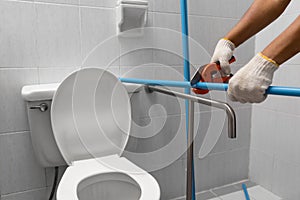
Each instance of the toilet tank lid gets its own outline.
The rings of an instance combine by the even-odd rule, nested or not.
[[[53,84],[48,84],[32,85],[28,85],[23,87],[22,90],[22,96],[25,101],[37,101],[48,100],[52,100],[53,97],[55,92],[59,86],[59,83],[55,83]]]
[[[24,86],[22,89],[22,96],[25,101],[35,101],[52,100],[55,92],[56,92],[60,84],[61,83],[54,83],[52,84],[48,84],[30,85]],[[144,87],[140,84],[137,84],[123,83],[129,94],[136,93],[140,92]]]

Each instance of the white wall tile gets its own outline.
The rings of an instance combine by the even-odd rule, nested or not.
[[[140,92],[132,95],[131,98],[132,111],[132,115],[134,119],[153,117],[160,117],[168,115],[179,115],[184,114],[185,109],[184,105],[184,101],[171,96],[169,96],[155,92],[150,94],[145,92],[146,91],[142,91]]]
[[[246,179],[248,175],[249,155],[249,149],[245,148],[246,149],[237,149],[237,150],[220,153],[210,155],[203,159],[195,159],[195,175],[197,183],[197,191],[201,191],[216,187],[222,186],[228,184],[245,179]]]
[[[0,41],[1,44],[0,49],[0,67],[36,67],[36,60],[35,37],[35,28],[34,28],[36,16],[33,3],[26,2],[8,1],[0,1],[0,24],[1,22]]]
[[[173,0],[162,0],[164,1],[158,0],[152,0],[153,2],[153,8],[154,6],[153,10],[156,12],[168,12],[179,13],[180,11],[180,5],[179,1],[174,2]]]
[[[234,54],[235,56],[237,61],[236,62],[237,65],[241,65],[243,66],[249,62],[253,57],[255,54],[254,55],[255,42],[255,38],[253,37],[247,41],[240,46],[236,49]]]
[[[281,113],[276,113],[276,120],[273,121],[274,125],[272,126],[276,126],[277,130],[272,133],[274,140],[275,140],[274,145],[275,147],[273,152],[277,159],[282,160],[283,160],[300,165],[300,160],[299,156],[300,152],[300,148],[299,144],[300,136],[298,133],[298,128],[300,117]]]
[[[252,148],[251,150],[250,148],[250,156],[249,175],[249,179],[254,182],[260,185],[269,190],[273,189],[272,188],[273,171],[274,161],[274,157],[265,153]]]
[[[237,15],[237,6],[238,0],[230,0],[225,2],[227,3],[221,3],[217,0],[206,0],[202,1],[196,0],[190,0],[192,1],[188,1],[190,14],[196,15],[207,16],[222,17],[226,17],[235,18]]]
[[[135,66],[120,66],[120,76],[123,77],[129,78],[146,79],[153,79],[155,78],[154,75],[153,65],[151,64],[149,65],[145,64],[147,65]]]
[[[278,195],[284,199],[289,200],[299,199],[300,197],[300,193],[299,189],[300,185],[300,165],[298,165],[280,160],[276,159],[275,159],[273,175],[272,186],[272,192],[273,192]]]
[[[192,63],[199,65],[203,65],[210,62],[211,56],[210,48],[210,44],[211,38],[215,35],[211,32],[214,31],[210,28],[211,26],[211,22],[210,18],[201,17],[197,16],[191,16],[189,17],[189,21],[190,27],[189,25],[190,37],[191,37],[190,42],[190,55]]]
[[[91,8],[83,7],[80,8],[81,16],[82,45],[82,61],[83,66],[98,66],[105,67],[109,68],[109,66],[119,66],[119,49],[120,47],[118,38],[116,35],[115,9],[99,8]]]
[[[78,0],[80,1],[80,5],[83,6],[99,7],[107,7],[112,8],[116,6],[117,2],[117,0]]]
[[[39,84],[56,83],[58,83],[64,80],[64,78],[65,78],[74,71],[77,69],[75,68],[39,68],[38,72],[39,74]]]
[[[215,109],[212,109],[212,113],[209,108],[203,112],[204,108],[200,107],[200,113],[194,115],[199,119],[195,119],[195,131],[197,134],[195,137],[195,146],[196,154],[200,156],[200,150],[202,156],[208,153],[212,153],[223,152],[235,149],[249,146],[249,138],[250,136],[248,126],[249,128],[248,120],[250,119],[251,113],[250,108],[240,109],[235,109],[237,117],[237,139],[228,139],[228,122],[226,112]]]
[[[37,65],[40,67],[69,67],[80,66],[81,61],[80,50],[79,8],[75,6],[56,5],[50,4],[36,4],[37,20],[36,35],[37,33],[37,45],[38,61]]]
[[[197,154],[198,154],[201,147],[204,141],[204,137],[209,137],[219,132],[220,137],[216,142],[216,146],[212,149],[211,153],[225,152],[228,151],[241,148],[250,148],[250,130],[251,124],[249,123],[251,120],[251,108],[246,108],[244,109],[235,109],[236,116],[237,122],[237,139],[232,139],[228,138],[228,122],[227,117],[223,111],[214,111],[213,114],[209,113],[200,113],[200,123],[195,141],[196,143],[195,149]],[[211,121],[206,121],[209,120]]]
[[[24,85],[34,84],[38,83],[38,78],[37,69],[24,69],[21,68],[17,69],[0,69],[0,90],[2,93],[0,97],[0,109],[1,113],[0,118],[0,133],[29,130],[27,119],[26,107],[21,95],[21,90]]]
[[[157,63],[168,66],[173,65],[183,65],[182,44],[182,39],[180,21],[180,15],[172,13],[154,13],[154,21],[153,23],[155,28],[154,33],[154,53],[153,51],[154,62]]]
[[[159,183],[161,191],[161,199],[169,199],[181,196],[183,196],[184,195],[186,190],[185,185],[186,180],[185,175],[185,164],[182,160],[178,160],[162,170],[151,173],[154,177]]]
[[[45,187],[46,182],[45,175],[45,170],[37,162],[35,158],[34,153],[32,146],[29,132],[19,132],[21,133],[9,134],[4,134],[0,135],[0,177],[1,180],[0,185],[0,189],[2,194],[6,194],[39,188]]]
[[[168,116],[167,118],[163,117],[155,117],[151,119],[145,119],[135,120],[135,123],[142,128],[133,127],[132,130],[131,137],[127,145],[126,150],[123,155],[128,158],[142,168],[149,172],[156,171],[160,170],[173,163],[181,157],[186,151],[186,147],[185,120],[185,116]]]
[[[271,110],[269,110],[257,107],[258,106],[253,106],[251,124],[252,122],[252,127],[251,132],[252,130],[251,139],[251,148],[257,149],[270,155],[273,155],[275,149],[277,148],[275,144],[275,139],[278,132],[277,132],[279,124],[275,122],[277,122],[277,113]]]
[[[142,36],[130,38],[131,37],[119,37],[118,39],[120,46],[120,68],[128,66],[134,66],[145,65],[153,63],[153,13],[148,13],[148,20]]]
[[[300,81],[297,75],[300,71],[299,65],[297,64],[293,65],[287,64],[289,65],[284,65],[280,67],[280,69],[276,72],[278,77],[277,80],[276,84],[283,86],[295,87],[299,87],[300,83]],[[293,100],[297,101],[297,98],[293,98]],[[281,108],[282,111],[285,111],[283,110],[285,109]],[[289,112],[290,114],[291,110],[289,110]]]

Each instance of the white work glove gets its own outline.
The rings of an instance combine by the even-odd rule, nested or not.
[[[211,63],[219,61],[222,71],[225,75],[229,75],[231,72],[229,60],[232,58],[234,49],[235,49],[235,45],[230,40],[223,38],[224,39],[220,39],[217,44],[213,55],[211,61]]]
[[[263,101],[267,98],[266,91],[272,82],[274,72],[278,69],[279,65],[274,61],[259,53],[254,57],[230,79],[229,84],[228,92],[229,98],[233,101],[238,101],[242,103],[259,103]]]

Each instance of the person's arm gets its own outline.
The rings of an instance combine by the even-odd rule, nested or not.
[[[290,2],[292,0],[255,0],[254,2],[238,23],[225,37],[234,43],[235,47],[237,47],[251,37],[260,31],[271,23],[277,18],[281,15]]]
[[[270,44],[261,52],[269,58],[273,60],[280,65],[295,55],[300,52],[300,14],[293,23],[282,33]]]
[[[229,61],[233,55],[235,48],[260,31],[271,23],[277,18],[281,15],[290,2],[292,0],[255,0],[251,6],[234,28],[223,38],[218,41],[211,59],[211,62],[215,62],[219,61],[223,73],[228,75],[231,71]]]
[[[281,34],[269,45],[260,53],[255,56],[252,60],[237,72],[229,82],[229,86],[228,93],[230,99],[234,101],[239,101],[243,103],[249,102],[250,103],[259,103],[265,100],[266,98],[265,92],[272,83],[273,76],[274,72],[278,69],[279,65],[283,63],[295,55],[300,52],[300,16],[298,16],[294,22]]]

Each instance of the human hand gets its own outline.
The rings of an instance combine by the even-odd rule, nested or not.
[[[219,60],[222,71],[225,75],[229,75],[231,72],[229,60],[231,60],[235,46],[230,40],[223,38],[224,39],[220,39],[216,46],[214,53],[211,60],[211,63],[218,62]]]
[[[228,94],[229,98],[233,101],[238,101],[242,103],[259,103],[263,101],[267,98],[266,91],[272,83],[274,72],[278,69],[279,65],[274,61],[259,53],[247,64],[242,68],[230,79],[229,83]]]

